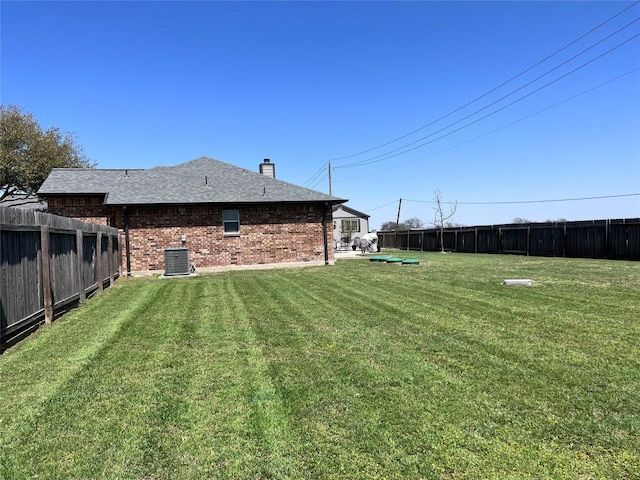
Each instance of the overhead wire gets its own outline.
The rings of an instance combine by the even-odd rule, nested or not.
[[[520,77],[573,45],[616,18],[628,10],[640,3],[640,0],[638,0],[623,9],[611,17],[592,28],[580,36],[526,69],[495,87],[461,106],[446,114],[416,129],[387,142],[365,150],[351,154],[333,158],[329,161],[336,161],[355,157],[378,149],[410,136],[456,113],[473,104]]]
[[[406,148],[406,146],[386,153],[381,155],[350,164],[334,167],[335,169],[342,168],[351,168],[376,163],[399,156],[423,147],[448,136],[458,132],[487,118],[527,98],[540,91],[561,80],[592,63],[640,36],[640,32],[601,54],[546,84],[499,108],[475,120],[436,138],[400,152],[394,153],[398,150]],[[417,141],[423,140],[432,136],[433,134],[421,138]],[[437,133],[447,129],[452,125],[438,131]],[[478,112],[476,112],[464,118],[466,119]],[[417,142],[412,142],[410,146]],[[451,125],[459,123],[457,122]]]
[[[620,198],[636,196],[640,196],[640,192],[634,193],[599,196],[581,197],[558,199],[533,200],[513,201],[503,201],[481,202],[463,202],[455,201],[459,205],[501,205],[522,204],[545,203],[551,203],[575,201],[595,200],[600,199]],[[409,202],[426,203],[436,204],[436,202],[432,200],[425,200],[407,199],[403,198],[403,201]],[[443,203],[455,203],[453,202],[440,202]]]
[[[309,186],[308,188],[312,189],[314,188],[326,179],[327,179],[328,175],[328,172],[325,172],[322,176],[317,179],[316,182]]]
[[[618,33],[638,21],[640,21],[640,16],[628,24],[560,64],[498,99],[458,120],[444,127],[405,145],[379,155],[345,165],[334,166],[335,169],[350,168],[371,164],[401,155],[422,147],[433,142],[433,141],[423,143],[413,148],[407,148],[421,141],[431,137],[448,129],[470,118],[516,93],[570,62]],[[540,87],[512,102],[499,108],[491,113],[437,138],[434,141],[438,140],[457,132],[491,116],[511,106],[574,73],[638,37],[640,34],[637,34],[563,75],[552,81]]]
[[[393,165],[385,169],[380,170],[371,173],[361,174],[356,177],[339,180],[342,182],[378,174],[382,172],[388,171],[438,155],[445,152],[467,144],[509,127],[568,102],[602,87],[640,70],[640,66],[633,69],[590,88],[558,102],[499,127],[459,143],[455,144],[422,157],[398,164]]]
[[[326,172],[326,169],[328,165],[328,162],[325,162],[308,180],[303,183],[303,186],[307,186],[314,182],[317,178],[320,175],[324,172]]]

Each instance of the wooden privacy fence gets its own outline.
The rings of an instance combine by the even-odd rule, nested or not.
[[[112,284],[120,273],[120,248],[117,229],[103,225],[82,222],[74,219],[14,208],[0,207],[0,349],[20,339],[42,323],[51,323],[55,315],[85,299],[94,292]]]
[[[630,219],[518,224],[451,228],[447,228],[442,232],[436,229],[392,231],[377,232],[380,248],[395,248],[407,250],[432,251],[440,251],[443,244],[446,251],[473,253],[515,254],[537,256],[558,256],[584,258],[604,258],[624,260],[640,260],[640,218]]]

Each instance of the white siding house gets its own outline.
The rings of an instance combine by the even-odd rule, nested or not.
[[[334,246],[338,250],[351,248],[354,239],[359,238],[369,232],[369,215],[368,215],[342,204],[334,206],[333,212]]]

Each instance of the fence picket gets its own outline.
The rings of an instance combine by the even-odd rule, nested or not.
[[[427,229],[404,231],[383,231],[377,232],[380,248],[393,248],[409,250],[438,251],[442,241],[445,250],[469,253],[505,253],[538,256],[561,256],[583,258],[605,258],[625,260],[640,260],[640,218],[628,219],[544,223],[514,224],[451,228],[445,228],[441,235],[440,229]],[[411,241],[412,238],[423,241]]]
[[[105,281],[104,275],[108,272],[109,286],[119,275],[118,260],[120,256],[117,229],[103,225],[82,222],[75,219],[13,208],[0,207],[0,266],[3,274],[0,278],[0,350],[18,340],[43,323],[50,324],[55,315],[82,299],[86,299],[86,294],[102,287]],[[102,246],[104,235],[106,238],[106,260],[103,255]]]

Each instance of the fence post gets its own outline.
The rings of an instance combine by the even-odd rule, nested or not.
[[[112,286],[114,282],[114,272],[113,251],[112,253],[113,247],[113,235],[108,234],[108,245],[107,249],[108,255],[108,259],[109,281],[109,286]]]
[[[604,250],[605,258],[609,259],[609,241],[610,225],[610,221],[608,218],[605,223],[605,243]]]
[[[41,266],[42,270],[41,272],[43,288],[43,302],[45,317],[45,324],[51,324],[53,319],[53,313],[52,290],[50,268],[50,250],[49,227],[48,225],[41,225],[41,253],[42,262]]]
[[[76,232],[76,248],[77,264],[78,286],[78,290],[80,301],[86,301],[86,294],[83,275],[83,231],[79,228]]]
[[[102,291],[104,287],[103,282],[104,277],[103,272],[102,247],[102,233],[98,231],[96,234],[96,275],[98,283],[98,289]]]
[[[476,227],[474,230],[474,253],[478,254],[478,230]]]

